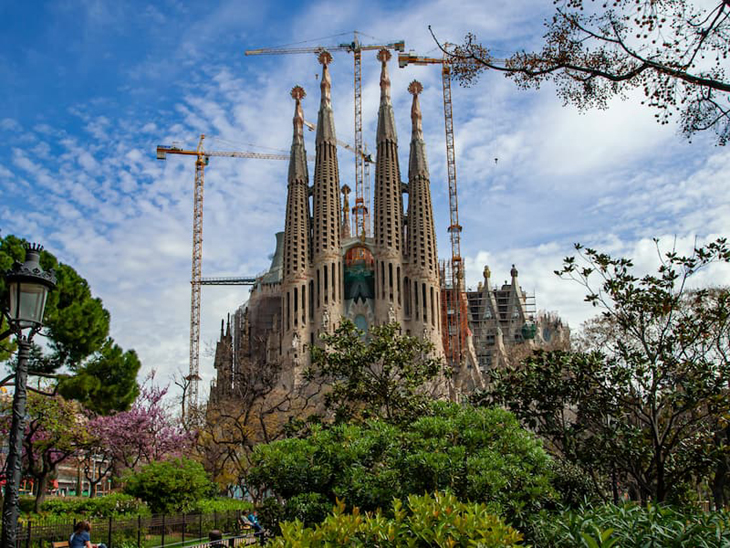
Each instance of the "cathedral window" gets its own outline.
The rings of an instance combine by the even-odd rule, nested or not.
[[[389,262],[388,264],[389,278],[389,299],[392,303],[393,299],[393,264]]]
[[[422,296],[423,316],[423,321],[427,323],[427,296],[426,285],[424,284],[423,283],[421,287],[422,291]]]
[[[430,290],[431,318],[431,322],[432,326],[435,326],[435,317],[436,317],[435,313],[434,292],[434,288],[430,286]]]

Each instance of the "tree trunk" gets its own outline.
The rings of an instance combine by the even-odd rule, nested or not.
[[[40,475],[36,477],[36,487],[37,489],[35,501],[34,508],[35,513],[40,513],[40,509],[42,504],[45,500],[47,487],[48,483],[49,472],[45,472]]]

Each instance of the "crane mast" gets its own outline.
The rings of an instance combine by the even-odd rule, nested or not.
[[[450,273],[445,272],[445,282],[450,276],[451,287],[444,290],[446,323],[445,352],[452,365],[458,367],[463,363],[467,329],[467,317],[463,294],[464,280],[463,263],[460,250],[460,239],[462,228],[459,222],[458,205],[458,196],[451,89],[451,69],[448,59],[418,56],[412,53],[401,53],[399,57],[399,67],[403,68],[409,64],[425,65],[430,64],[441,64],[444,112],[446,153],[449,197],[450,223],[448,230],[450,236],[451,250]]]
[[[355,204],[352,211],[357,236],[369,235],[370,231],[369,196],[369,188],[365,188],[368,173],[363,146],[362,97],[362,51],[386,49],[403,52],[405,47],[404,41],[398,41],[382,45],[361,44],[356,30],[353,43],[346,43],[333,46],[320,46],[288,48],[263,48],[252,50],[246,50],[245,55],[301,54],[306,53],[313,53],[318,54],[324,50],[331,51],[341,51],[353,53],[354,61],[354,124],[356,153],[355,158]]]
[[[158,145],[156,151],[158,160],[165,160],[168,154],[195,156],[195,176],[193,210],[191,285],[190,342],[189,373],[186,379],[189,383],[190,394],[187,403],[187,415],[191,418],[198,404],[199,358],[200,336],[201,289],[202,285],[242,285],[242,280],[250,280],[246,277],[227,280],[219,279],[214,283],[202,278],[203,223],[204,179],[205,168],[209,157],[226,157],[283,160],[288,160],[290,155],[231,151],[207,151],[202,148],[205,135],[201,135],[196,150],[187,150],[173,146]],[[308,155],[308,160],[314,159]]]

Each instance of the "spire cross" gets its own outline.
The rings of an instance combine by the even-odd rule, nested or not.
[[[413,80],[410,84],[408,88],[408,90],[412,95],[416,96],[420,94],[423,90],[423,86],[419,81],[415,80]]]
[[[291,96],[296,102],[294,120],[293,118],[294,130],[294,137],[299,139],[303,138],[303,132],[304,118],[301,101],[306,95],[305,89],[298,85],[291,89]]]
[[[422,92],[423,88],[422,84],[416,80],[413,80],[408,87],[408,91],[413,95],[413,99],[411,111],[411,115],[413,132],[413,138],[422,138],[422,116],[419,101],[419,94]]]
[[[329,65],[332,62],[333,58],[331,54],[327,51],[326,50],[322,50],[318,56],[319,63],[325,66]]]
[[[297,101],[297,102],[301,101],[305,96],[306,98],[306,94],[305,90],[300,86],[298,85],[294,87],[293,87],[291,91],[291,97]]]
[[[389,50],[388,50],[384,48],[380,50],[379,51],[377,55],[377,59],[383,63],[387,63],[391,58],[391,54]]]

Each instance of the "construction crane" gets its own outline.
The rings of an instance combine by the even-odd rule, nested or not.
[[[186,150],[176,146],[157,145],[157,160],[165,160],[168,154],[196,156],[193,213],[193,238],[191,280],[190,350],[189,363],[189,375],[187,379],[190,383],[190,396],[188,400],[188,410],[197,408],[198,400],[199,362],[200,328],[201,285],[250,285],[250,278],[230,278],[225,284],[222,278],[205,280],[201,277],[202,269],[203,219],[204,177],[204,172],[210,157],[222,157],[245,158],[276,160],[289,160],[290,156],[286,154],[280,154],[228,151],[211,151],[203,149],[204,134],[202,134],[196,150]],[[310,155],[307,160],[314,160]]]
[[[410,64],[420,65],[441,64],[444,111],[446,151],[449,194],[450,224],[448,228],[451,244],[451,258],[450,265],[451,289],[445,288],[446,336],[444,340],[446,354],[452,364],[458,367],[463,363],[467,329],[467,314],[463,294],[464,271],[460,248],[460,239],[462,228],[459,222],[457,182],[454,139],[453,117],[451,91],[451,64],[447,57],[437,58],[418,56],[411,52],[398,54],[399,67],[403,68]]]
[[[244,51],[246,55],[259,55],[320,53],[324,50],[332,52],[340,51],[354,54],[354,92],[355,144],[355,181],[356,197],[353,212],[357,236],[368,235],[370,229],[369,212],[367,205],[369,198],[364,188],[366,164],[364,158],[362,112],[362,78],[361,74],[362,58],[362,51],[386,49],[403,52],[405,48],[405,44],[403,40],[386,44],[375,45],[371,44],[365,45],[360,42],[359,33],[355,30],[353,42],[331,46],[285,47],[264,48]]]

